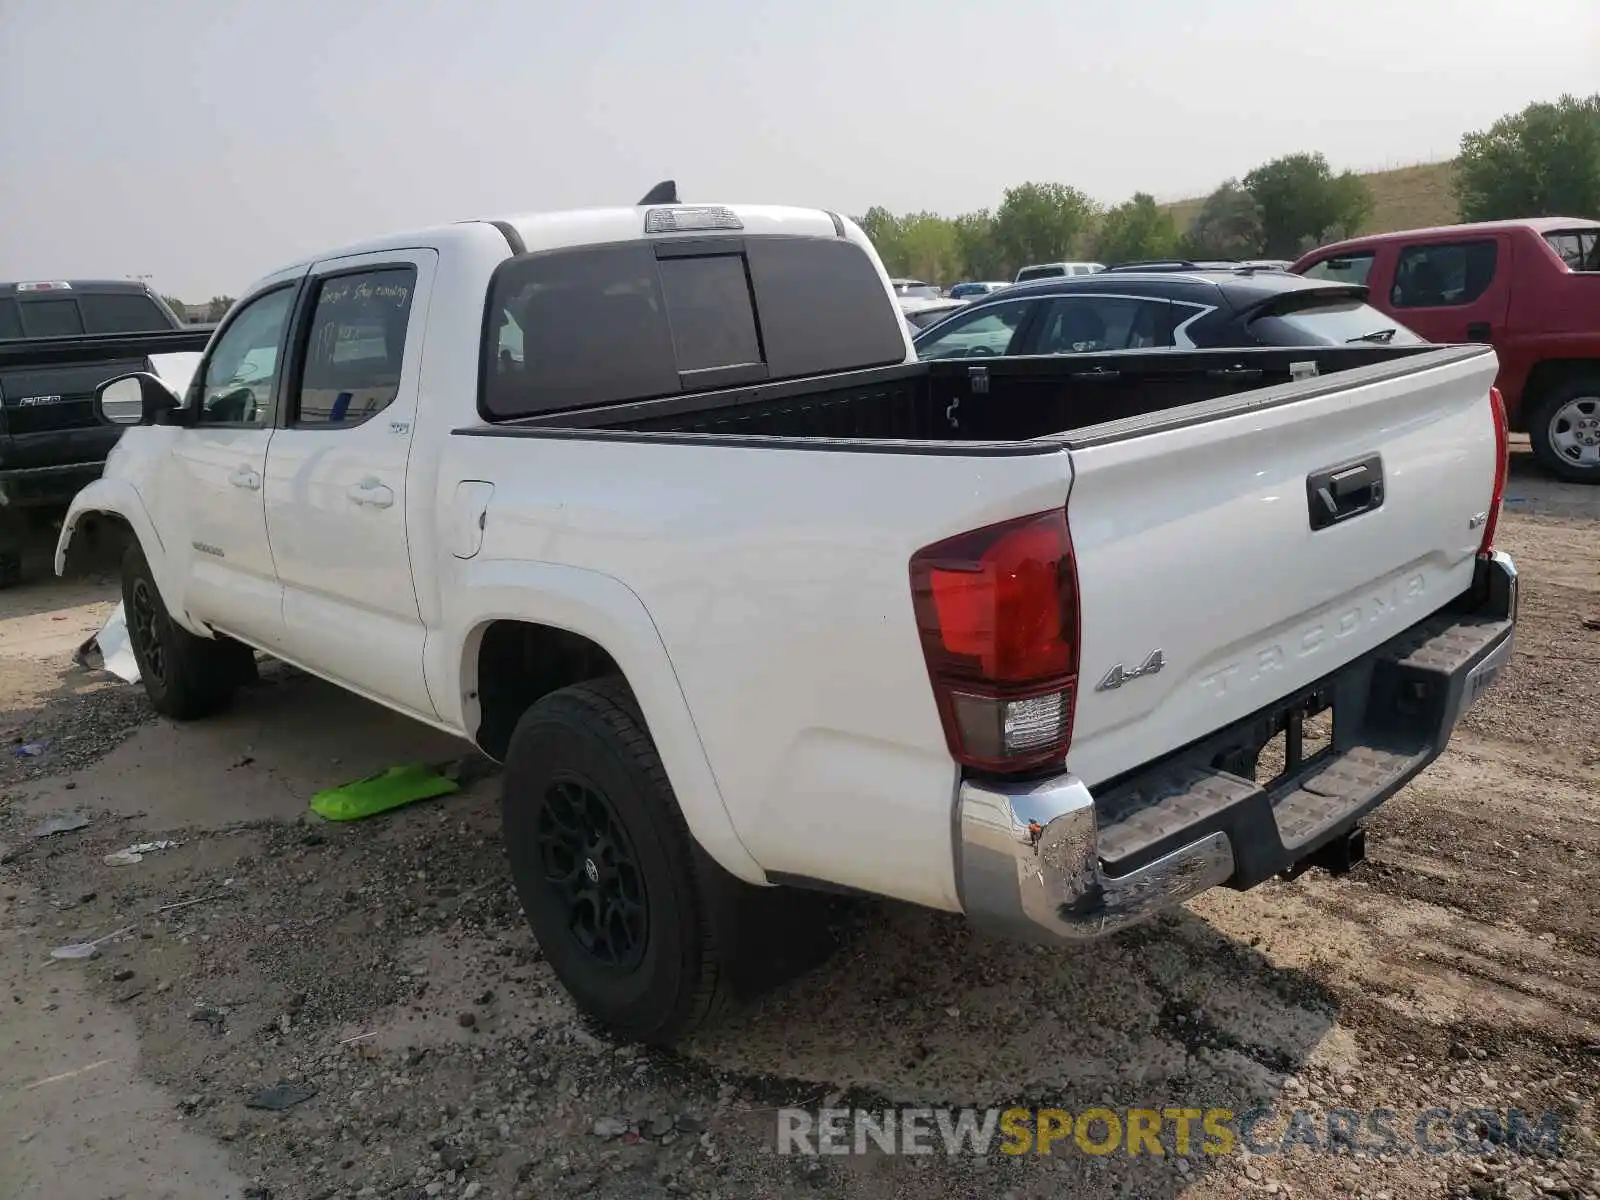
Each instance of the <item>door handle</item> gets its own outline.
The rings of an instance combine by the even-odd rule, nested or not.
[[[379,480],[368,477],[351,486],[347,491],[348,498],[357,505],[379,508],[389,508],[394,502],[394,492]]]
[[[1314,532],[1367,512],[1381,508],[1384,500],[1384,485],[1382,461],[1380,455],[1371,455],[1365,458],[1323,469],[1307,476],[1306,483],[1310,528]]]
[[[261,486],[261,476],[252,468],[248,466],[241,466],[232,473],[229,478],[230,483],[234,486],[251,490],[258,490]]]

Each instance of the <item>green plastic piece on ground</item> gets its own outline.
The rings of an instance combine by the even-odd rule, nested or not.
[[[310,806],[313,812],[330,821],[344,821],[364,818],[415,802],[457,792],[460,786],[427,764],[416,763],[391,768],[362,780],[318,792],[313,797]]]

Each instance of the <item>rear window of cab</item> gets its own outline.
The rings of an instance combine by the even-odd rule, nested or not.
[[[480,414],[491,421],[902,363],[907,358],[905,328],[870,257],[848,239],[772,236],[637,241],[527,254],[508,260],[496,270],[489,290],[481,365]]]

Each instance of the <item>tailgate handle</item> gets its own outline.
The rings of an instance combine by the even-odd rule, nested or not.
[[[1306,480],[1310,528],[1316,531],[1382,507],[1384,497],[1384,484],[1381,456],[1374,454],[1361,459],[1340,464],[1311,473]]]

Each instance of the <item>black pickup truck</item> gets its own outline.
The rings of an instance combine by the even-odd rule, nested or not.
[[[100,475],[106,457],[122,429],[97,418],[93,403],[94,388],[106,379],[133,371],[158,369],[150,356],[203,350],[213,326],[185,325],[152,290],[137,281],[48,281],[0,284],[0,587],[14,586],[21,578],[21,553],[32,523],[58,518],[77,491]]]

